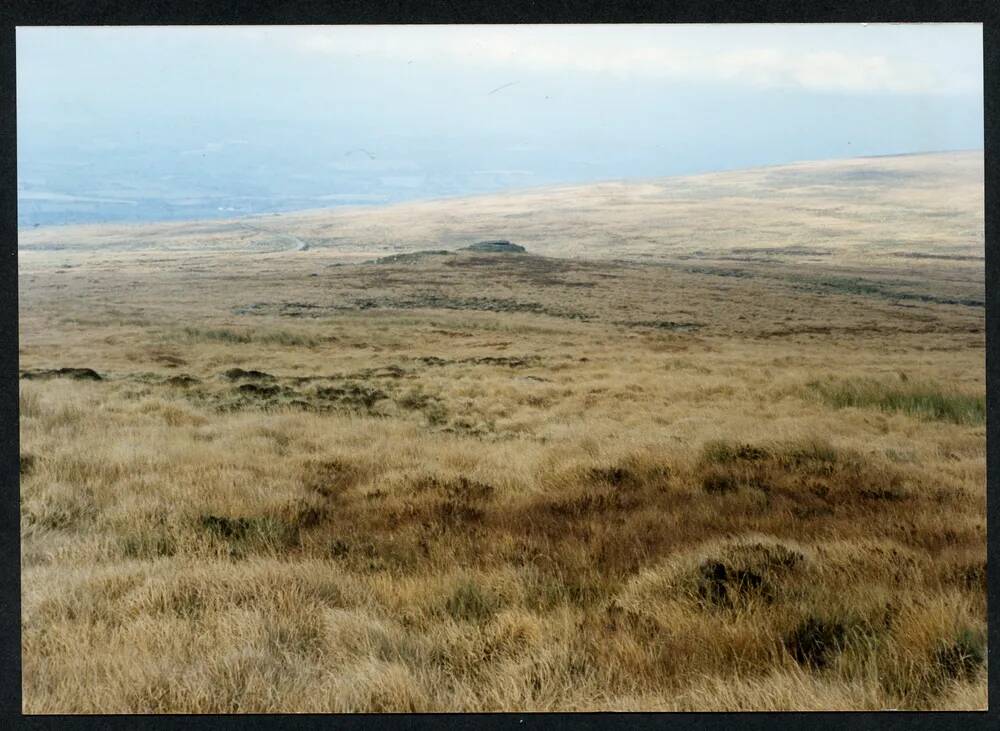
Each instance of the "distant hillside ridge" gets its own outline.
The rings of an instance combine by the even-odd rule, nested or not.
[[[525,247],[510,242],[506,240],[488,240],[475,243],[461,249],[465,251],[502,253],[523,253],[526,251]]]
[[[711,260],[735,269],[761,259],[780,257],[806,264],[822,261],[868,268],[875,259],[891,269],[910,263],[981,261],[984,256],[984,160],[982,151],[973,151],[801,163],[681,177],[603,182],[381,206],[326,209],[222,221],[98,226],[60,226],[19,231],[18,253],[65,258],[74,251],[132,255],[143,250],[153,256],[202,254],[206,251],[228,251],[242,255],[317,258],[332,257],[345,262],[430,251],[529,252],[537,256],[654,262],[689,262]],[[289,250],[292,239],[306,243],[308,250]]]

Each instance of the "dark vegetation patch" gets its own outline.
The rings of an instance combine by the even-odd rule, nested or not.
[[[431,492],[424,494],[411,494],[397,500],[380,500],[374,507],[378,514],[369,513],[362,508],[360,513],[354,512],[364,524],[364,529],[373,537],[381,536],[402,546],[409,540],[418,540],[418,542],[435,541],[447,534],[466,542],[477,539],[483,535],[483,529],[487,516],[486,506],[482,502],[460,497],[450,497]],[[360,509],[357,503],[353,505],[353,511]]]
[[[200,379],[186,374],[181,374],[167,378],[164,383],[168,385],[187,388],[201,383]]]
[[[590,479],[595,482],[602,482],[617,488],[620,487],[634,487],[638,486],[640,482],[638,477],[634,471],[625,466],[617,465],[610,467],[595,467],[590,469],[589,474]]]
[[[316,411],[320,410],[314,402],[304,398],[293,388],[271,384],[250,382],[240,384],[227,391],[214,392],[191,388],[185,390],[185,396],[193,403],[201,407],[211,408],[223,413],[246,411],[267,411],[290,408],[306,411]]]
[[[690,255],[681,255],[676,258],[681,259],[690,259],[694,258],[715,261],[720,261],[744,263],[749,264],[770,263],[772,264],[781,263],[779,259],[765,256],[757,256],[745,255],[741,256],[716,254],[715,253],[707,254],[703,252],[695,252]]]
[[[194,394],[192,400],[208,403],[221,412],[231,412],[249,410],[261,410],[265,411],[283,408],[294,408],[310,411],[319,410],[313,401],[301,398],[301,394],[291,387],[272,384],[251,382],[240,384],[229,391],[211,394],[200,392]]]
[[[446,407],[439,397],[424,392],[417,386],[396,398],[396,402],[400,407],[407,410],[420,412],[424,414],[430,424],[434,426],[439,426],[447,422],[448,414]]]
[[[399,379],[413,375],[408,371],[397,364],[388,364],[388,365],[362,369],[349,372],[335,373],[327,375],[299,376],[288,377],[289,381],[297,385],[301,385],[323,381],[382,379]]]
[[[724,251],[711,251],[697,250],[688,254],[676,256],[680,260],[695,259],[715,261],[740,262],[750,264],[758,264],[762,263],[777,264],[785,263],[782,257],[828,257],[834,255],[834,250],[829,248],[814,248],[793,245],[785,247],[737,247]],[[813,230],[814,234],[821,236],[843,235],[843,231]],[[727,270],[731,272],[737,270]]]
[[[542,359],[538,356],[526,355],[528,356],[488,356],[470,357],[459,359],[447,359],[434,356],[419,357],[417,360],[428,366],[446,366],[456,364],[491,365],[512,368],[536,367],[542,365]]]
[[[189,326],[184,328],[183,335],[187,340],[217,342],[231,344],[247,344],[251,343],[269,345],[314,347],[325,340],[313,336],[284,330],[266,331],[261,331],[253,329],[239,330],[224,328],[203,329]],[[248,312],[239,312],[240,315]],[[299,307],[303,306],[298,302]]]
[[[420,251],[390,255],[373,260],[371,263],[382,265],[387,264],[408,264],[417,263],[430,257],[445,256],[453,255],[453,252],[446,250],[425,250]]]
[[[491,438],[496,439],[502,439],[501,435],[497,434],[495,420],[489,419],[482,421],[461,416],[449,421],[445,419],[439,422],[428,419],[432,425],[444,424],[440,428],[441,432],[483,439]]]
[[[866,505],[926,499],[934,499],[930,492],[917,491],[918,478],[903,472],[894,464],[874,464],[861,455],[851,452],[840,452],[821,440],[806,440],[765,446],[722,442],[707,443],[695,468],[695,478],[705,492],[723,496],[743,490],[758,490],[770,504],[779,499],[789,511],[801,519],[829,517],[839,510],[863,510]]]
[[[835,250],[828,248],[813,248],[793,245],[782,247],[762,247],[758,248],[744,247],[738,247],[730,249],[730,253],[740,255],[762,255],[766,256],[771,255],[796,256],[832,256]]]
[[[985,594],[987,590],[987,569],[985,560],[956,567],[947,578],[965,589],[973,591],[977,591]]]
[[[175,368],[180,366],[187,365],[187,361],[183,358],[177,355],[160,351],[155,351],[150,354],[156,361],[164,365],[168,368]]]
[[[700,480],[702,488],[710,494],[727,494],[744,488],[769,490],[771,468],[764,463],[773,461],[773,454],[765,448],[744,444],[733,444],[721,441],[707,443],[703,448],[700,463]]]
[[[858,495],[865,500],[886,501],[901,501],[909,498],[909,493],[905,490],[903,486],[897,483],[890,483],[890,484],[859,488]]]
[[[363,381],[346,380],[304,389],[278,383],[276,378],[258,371],[243,371],[239,369],[231,369],[240,372],[224,378],[239,382],[231,390],[218,392],[187,388],[186,394],[192,402],[227,412],[243,410],[268,410],[288,408],[319,412],[339,411],[380,417],[377,405],[382,400],[391,400],[392,393],[373,384]],[[307,383],[318,379],[290,379],[294,381]],[[323,378],[328,382],[335,379]]]
[[[330,557],[336,559],[341,559],[346,557],[350,553],[351,549],[350,544],[340,539],[335,539],[330,543],[328,552]]]
[[[801,665],[816,669],[825,668],[834,656],[846,647],[848,636],[848,627],[844,622],[827,620],[811,616],[803,621],[783,639],[784,645],[795,661]]]
[[[490,365],[507,367],[512,368],[521,368],[541,365],[541,359],[537,356],[482,356],[480,357],[472,357],[464,359],[461,362],[479,365]]]
[[[390,394],[382,389],[363,382],[347,381],[339,385],[318,387],[314,392],[315,398],[335,404],[347,410],[371,412],[376,403],[389,398]]]
[[[753,278],[755,273],[742,269],[730,269],[706,267],[689,267],[683,270],[690,273],[721,277],[744,278]]]
[[[199,525],[206,530],[225,539],[242,540],[258,526],[258,520],[247,518],[232,518],[210,515],[204,515],[199,520]]]
[[[241,368],[233,368],[226,371],[221,375],[229,380],[264,380],[269,381],[274,380],[274,376],[265,372],[256,370],[245,370]]]
[[[395,364],[388,365],[375,368],[363,369],[351,375],[355,377],[367,379],[368,378],[388,378],[397,379],[408,375],[407,371]]]
[[[300,531],[314,528],[324,522],[329,514],[329,508],[327,504],[321,501],[299,498],[283,506],[278,515],[279,519],[288,525]]]
[[[589,289],[595,287],[595,283],[588,281],[572,281],[564,279],[551,277],[552,278],[537,276],[530,276],[528,277],[523,277],[521,281],[526,281],[536,286],[576,288]]]
[[[676,474],[646,456],[588,467],[556,478],[544,494],[519,496],[497,507],[495,486],[461,474],[417,473],[396,489],[373,490],[365,481],[366,469],[344,457],[315,461],[302,466],[302,486],[330,515],[299,513],[307,524],[289,550],[312,551],[362,571],[391,570],[409,574],[450,556],[461,555],[466,566],[487,569],[500,561],[537,570],[538,595],[529,600],[549,608],[569,603],[598,604],[639,569],[673,554],[693,540],[716,539],[748,530],[747,503],[722,499],[713,511],[691,510],[704,499],[682,485],[690,476],[686,465]],[[828,508],[809,519],[820,524],[794,526],[794,535],[805,541],[860,520],[883,522],[890,533],[896,524],[879,515],[881,509],[895,510],[895,501],[859,497],[859,491],[897,478],[823,442],[769,444],[717,443],[706,449],[706,464],[721,469],[757,465],[770,471],[772,505],[752,517],[753,530],[776,535],[788,534],[792,508]],[[798,618],[804,600],[808,606],[813,571],[823,569],[823,556],[810,557],[790,544],[766,537],[729,542],[700,555],[683,569],[681,597],[707,612],[786,611]],[[849,618],[816,619],[780,636],[797,662],[818,668],[833,659],[843,644],[865,629]],[[454,599],[454,616],[478,616],[479,610],[462,607],[478,599]],[[831,633],[822,624],[844,626]],[[831,581],[846,574],[833,571]]]
[[[894,300],[911,300],[938,304],[974,307],[983,307],[985,303],[981,298],[957,298],[925,293],[898,290],[899,285],[853,277],[825,277],[821,278],[789,277],[794,289],[824,293],[851,294]]]
[[[303,467],[302,478],[303,487],[326,498],[341,496],[360,481],[363,473],[360,468],[356,465],[341,459],[336,458],[309,462]]]
[[[609,266],[606,262],[596,263],[530,255],[511,257],[499,255],[477,255],[466,254],[445,261],[445,266],[452,268],[462,268],[489,269],[489,276],[507,278],[538,287],[592,288],[596,285],[595,278],[614,275],[606,275],[601,271]],[[586,274],[586,278],[581,280],[567,278],[578,273]]]
[[[464,251],[481,252],[498,253],[523,253],[527,250],[522,246],[518,245],[506,240],[491,240],[485,241],[477,242],[461,249]]]
[[[746,444],[736,444],[724,441],[714,441],[706,444],[702,451],[702,461],[715,464],[729,464],[742,461],[758,462],[772,457],[771,451],[762,447]]]
[[[299,317],[308,316],[317,317],[329,308],[313,303],[290,301],[283,302],[258,302],[240,306],[233,308],[233,313],[239,315],[261,315],[266,314],[290,317]],[[306,338],[306,342],[300,344],[318,343],[325,340],[320,339]],[[238,333],[238,336],[248,335],[245,333]]]
[[[898,322],[876,324],[876,323],[851,326],[839,326],[804,324],[763,331],[759,336],[765,338],[806,335],[841,336],[851,336],[872,334],[888,336],[905,332],[936,332],[937,328],[934,324],[914,327]],[[979,332],[980,328],[976,327],[972,332]]]
[[[704,602],[718,606],[731,606],[736,596],[742,599],[752,596],[760,596],[770,602],[773,598],[765,583],[762,575],[754,571],[746,569],[730,569],[723,563],[715,561],[707,561],[700,566],[699,596]]]
[[[202,531],[226,547],[231,557],[240,558],[250,554],[265,552],[285,553],[299,542],[299,526],[297,520],[291,521],[274,516],[241,517],[237,518],[212,515],[204,515],[199,517],[197,524]]]
[[[261,385],[254,383],[245,383],[238,386],[236,390],[241,394],[247,394],[255,396],[276,396],[284,390],[280,387],[275,385]]]
[[[902,412],[927,420],[943,421],[958,424],[980,425],[985,423],[985,394],[979,395],[968,394],[930,382],[898,381],[854,378],[850,379],[831,379],[807,382],[806,388],[830,406],[837,408],[864,408],[890,412]]]
[[[937,304],[973,307],[985,307],[984,299],[971,297],[954,297],[923,292],[915,292],[897,289],[900,285],[896,283],[881,282],[855,277],[806,277],[791,275],[776,277],[764,275],[769,279],[789,283],[794,289],[825,294],[847,294],[874,297],[895,301],[916,301]],[[685,272],[719,277],[752,278],[760,276],[752,270],[703,266],[684,268]]]
[[[65,367],[54,369],[24,370],[20,371],[20,377],[27,380],[55,378],[68,378],[77,380],[100,381],[104,379],[95,370],[88,368]]]
[[[542,507],[552,515],[563,518],[581,519],[597,514],[605,514],[634,511],[644,503],[641,497],[631,492],[622,491],[604,490],[605,491],[580,493],[550,498],[542,503]]]
[[[592,320],[591,316],[575,311],[552,307],[536,302],[524,302],[507,298],[475,297],[453,297],[436,294],[426,294],[408,298],[396,298],[388,297],[355,299],[353,303],[355,308],[360,310],[379,309],[438,309],[528,313],[584,321]]]
[[[461,498],[449,498],[428,502],[416,509],[411,508],[411,515],[428,528],[439,528],[447,530],[464,530],[471,524],[481,523],[486,515],[484,510]]]
[[[417,493],[433,492],[444,495],[453,500],[468,502],[478,502],[490,500],[495,493],[495,489],[492,485],[461,476],[454,478],[442,478],[435,476],[422,476],[412,483],[413,490]]]
[[[698,566],[694,579],[698,600],[707,607],[726,609],[742,607],[753,601],[771,603],[778,598],[781,586],[790,579],[790,575],[804,566],[806,559],[802,553],[777,542],[754,541],[746,543],[734,543],[723,547],[717,554],[707,558]]]
[[[574,487],[557,493],[536,498],[527,505],[529,511],[564,520],[585,520],[595,516],[623,516],[656,503],[659,495],[668,487],[671,474],[670,468],[666,465],[654,463],[646,464],[629,459],[617,464],[596,466],[589,469],[573,481]]]
[[[431,426],[444,426],[448,421],[448,410],[439,396],[424,392],[418,385],[407,388],[401,383],[409,373],[396,365],[365,369],[349,376],[312,376],[281,379],[262,371],[233,368],[219,375],[235,384],[229,391],[197,388],[199,380],[181,376],[155,383],[183,386],[185,397],[194,404],[222,411],[293,409],[316,412],[343,412],[375,417],[393,416],[400,410],[421,413]]]
[[[840,455],[837,450],[828,443],[817,439],[785,443],[777,453],[777,458],[781,464],[795,468],[802,467],[822,469],[839,461]]]
[[[722,494],[734,492],[743,486],[756,487],[757,485],[749,482],[745,485],[728,472],[708,472],[702,476],[701,484],[704,490],[711,494]]]
[[[21,452],[19,456],[19,474],[23,476],[31,474],[35,467],[36,463],[36,457],[32,454],[25,452]]]
[[[890,256],[901,258],[937,260],[954,261],[985,261],[985,256],[938,254],[910,252],[893,252]]]
[[[687,322],[681,322],[666,320],[640,320],[638,321],[618,321],[614,324],[622,325],[628,327],[639,327],[681,332],[698,330],[705,326],[701,323]]]

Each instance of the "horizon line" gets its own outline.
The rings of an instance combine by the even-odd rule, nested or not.
[[[961,148],[861,155],[849,157],[814,158],[736,168],[718,168],[674,175],[609,178],[571,182],[551,183],[508,188],[488,192],[452,194],[376,203],[360,203],[337,206],[323,206],[291,209],[282,211],[268,210],[245,214],[235,217],[205,217],[133,220],[112,220],[101,222],[38,224],[17,227],[18,232],[44,231],[61,228],[114,227],[129,227],[163,225],[179,225],[202,222],[223,223],[229,221],[236,222],[247,219],[268,216],[300,215],[313,213],[363,209],[367,210],[451,200],[472,199],[515,194],[526,192],[550,190],[628,182],[646,182],[684,179],[724,173],[735,173],[795,166],[813,163],[938,155],[979,152],[985,154],[985,146],[971,148]],[[141,198],[134,201],[150,200]],[[23,199],[18,195],[18,201]]]

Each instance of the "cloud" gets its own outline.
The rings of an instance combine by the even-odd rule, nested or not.
[[[543,72],[592,74],[694,83],[733,83],[755,88],[787,88],[823,92],[954,94],[983,93],[982,25],[961,23],[911,24],[590,25],[314,26],[244,26],[124,27],[56,29],[18,29],[18,54],[47,39],[49,43],[64,42],[67,37],[102,43],[124,57],[135,44],[163,46],[180,55],[213,59],[227,51],[252,57],[256,49],[307,56],[315,64],[321,57],[342,65],[378,60],[398,61],[402,73],[420,74],[422,69],[470,69],[516,73]]]
[[[954,85],[949,80],[941,79],[934,69],[877,55],[853,55],[840,52],[824,52],[793,54],[770,49],[724,55],[713,63],[720,78],[742,80],[759,87],[797,86],[807,90],[856,92],[881,91],[904,93],[935,93]]]
[[[907,27],[885,27],[881,32],[887,40],[881,50],[872,40],[879,34],[857,26],[853,34],[865,42],[851,43],[850,28],[840,27],[833,40],[816,28],[800,31],[782,26],[752,28],[744,31],[734,26],[720,26],[718,30],[695,26],[635,26],[377,27],[300,28],[285,37],[291,48],[300,52],[344,59],[380,59],[423,64],[472,66],[489,69],[589,73],[696,82],[731,82],[758,88],[793,88],[822,92],[947,93],[974,91],[981,87],[981,72],[976,73],[975,64],[956,70],[934,58],[934,47],[923,49],[914,37],[906,38]],[[780,28],[787,40],[775,31]]]

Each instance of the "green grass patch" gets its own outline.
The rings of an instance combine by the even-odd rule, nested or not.
[[[985,423],[985,395],[970,395],[929,382],[889,382],[872,379],[831,379],[823,381],[813,381],[807,384],[808,389],[833,408],[865,408],[891,412],[907,413],[922,419],[964,424],[980,425]]]
[[[448,598],[445,604],[446,611],[453,618],[460,621],[484,622],[495,614],[501,608],[499,599],[490,592],[486,591],[470,580],[466,580],[460,584]]]
[[[183,329],[183,333],[186,339],[197,341],[207,341],[234,344],[270,344],[286,346],[302,346],[313,347],[321,343],[318,338],[286,330],[259,331],[245,330],[237,330],[226,328],[198,328],[189,326]]]
[[[986,666],[987,654],[986,632],[980,629],[976,630],[966,628],[959,632],[954,641],[949,643],[942,643],[935,654],[935,660],[937,664],[948,678],[959,679],[968,679],[974,677],[982,667]]]
[[[198,521],[198,525],[202,530],[227,547],[231,556],[241,558],[249,554],[270,553],[282,554],[298,543],[298,531],[296,526],[272,516],[238,518],[210,515],[202,515]]]

